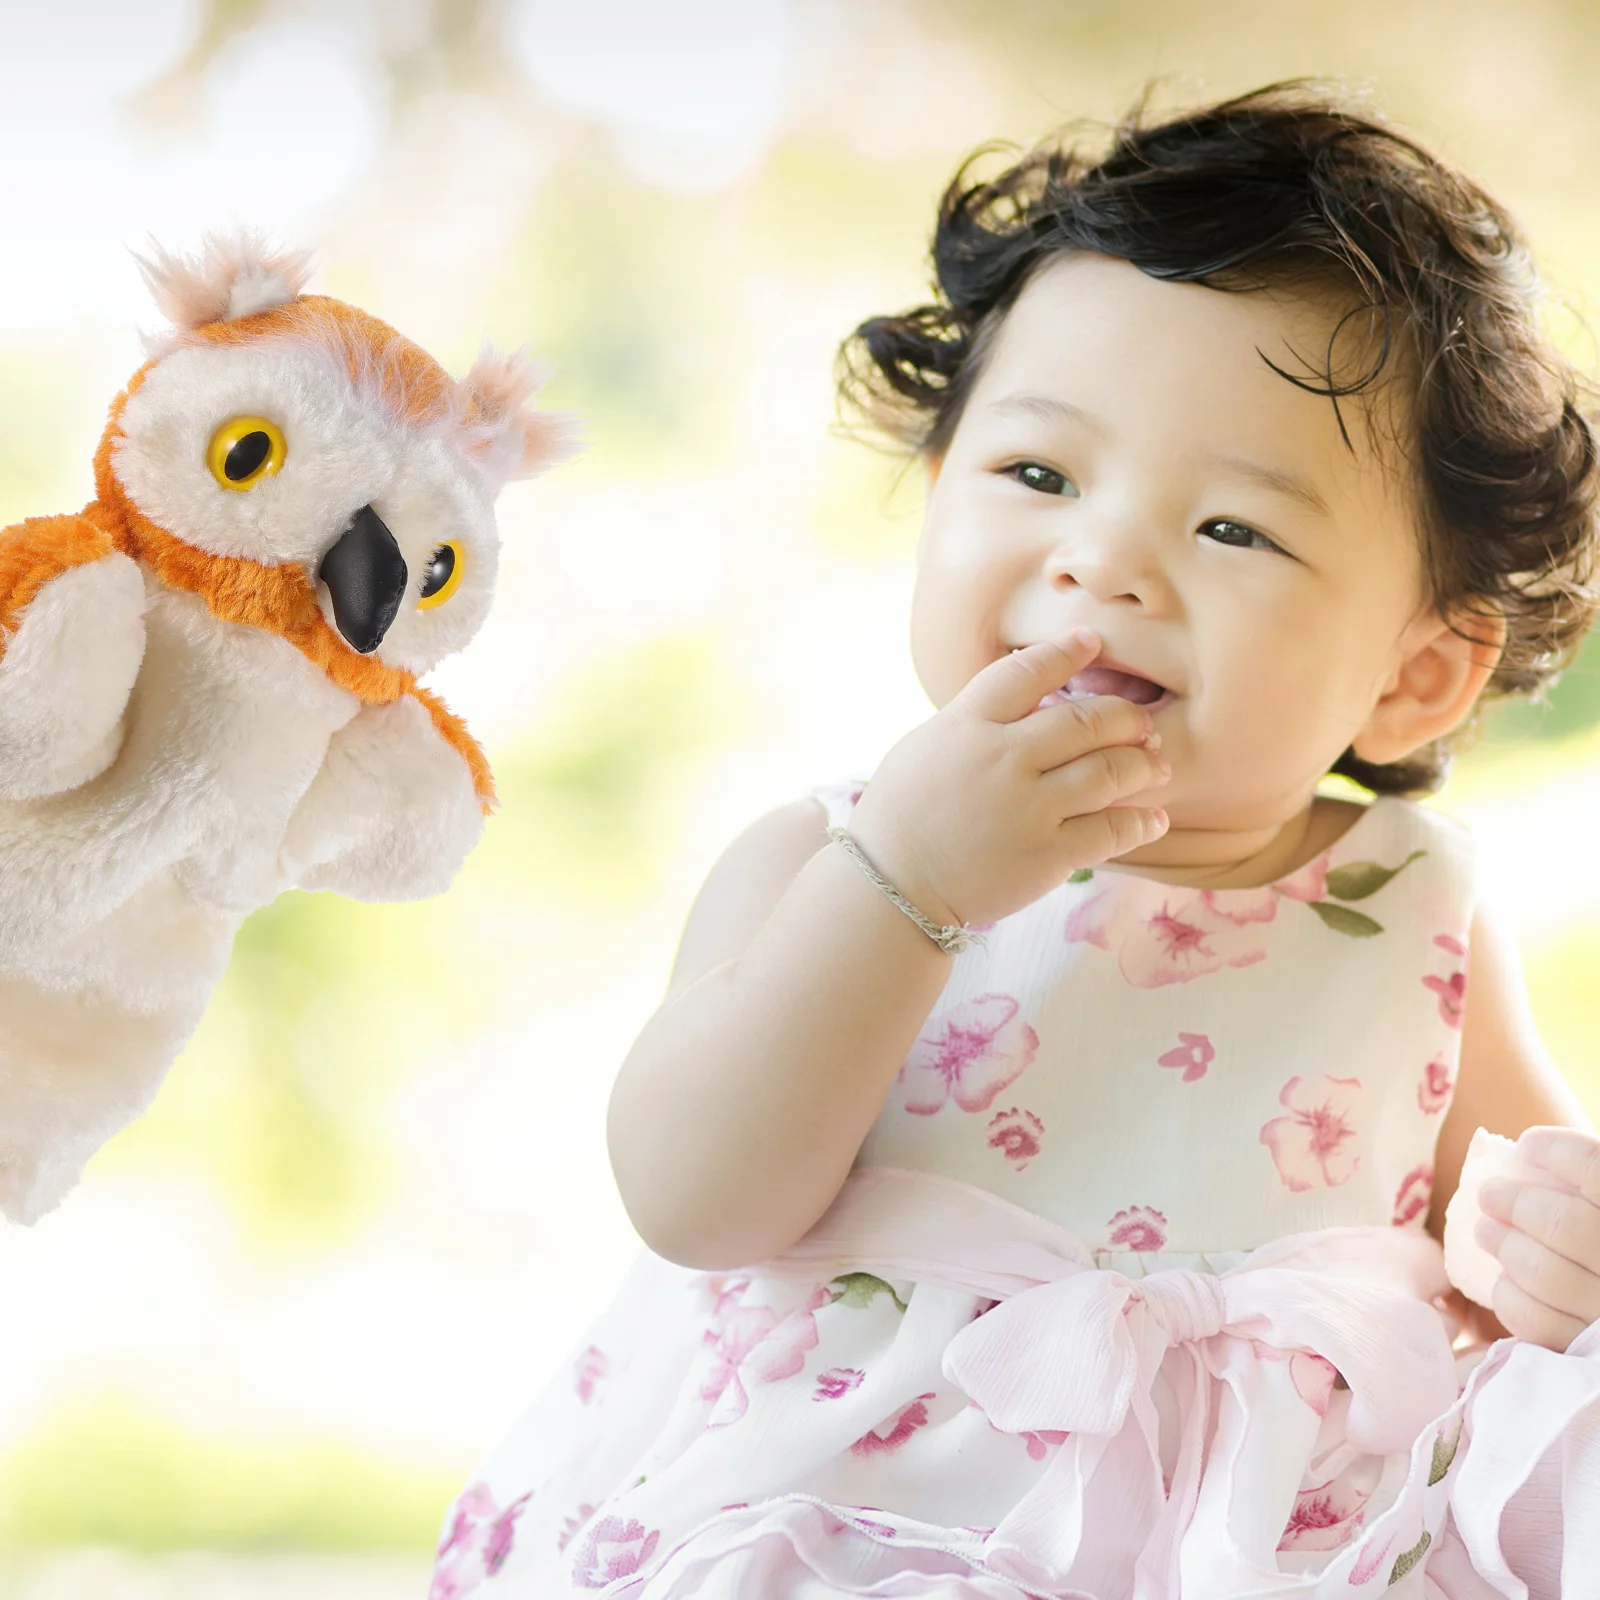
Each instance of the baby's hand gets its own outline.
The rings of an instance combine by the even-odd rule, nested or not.
[[[1031,904],[1079,868],[1090,867],[1159,838],[1169,826],[1163,810],[1126,802],[1167,782],[1171,768],[1159,753],[1147,709],[1118,697],[1100,696],[1041,706],[1040,701],[1084,669],[1098,654],[1101,642],[1090,632],[1016,651],[981,670],[948,705],[890,749],[857,807],[850,827],[867,855],[901,892],[935,921],[984,925]]]
[[[1550,1184],[1495,1178],[1483,1186],[1479,1199],[1484,1214],[1474,1227],[1478,1242],[1498,1258],[1503,1271],[1493,1293],[1493,1310],[1512,1335],[1555,1350],[1564,1350],[1582,1330],[1600,1318],[1600,1138],[1569,1128],[1539,1127],[1527,1130],[1517,1142],[1518,1153],[1528,1165],[1550,1176]]]

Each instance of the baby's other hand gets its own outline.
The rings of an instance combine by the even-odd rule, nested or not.
[[[1474,1228],[1478,1242],[1500,1260],[1503,1271],[1493,1293],[1493,1311],[1514,1336],[1561,1352],[1600,1315],[1600,1137],[1569,1128],[1539,1127],[1526,1130],[1516,1144],[1524,1163],[1549,1178],[1549,1182],[1498,1178],[1486,1183],[1480,1192],[1481,1217]]]

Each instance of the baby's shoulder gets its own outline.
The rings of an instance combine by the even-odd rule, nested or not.
[[[1319,797],[1313,821],[1322,838],[1313,860],[1302,875],[1314,879],[1320,892],[1312,897],[1348,902],[1381,896],[1393,908],[1409,903],[1428,921],[1442,919],[1451,925],[1469,916],[1475,893],[1476,862],[1473,837],[1464,825],[1432,805],[1397,797],[1381,797],[1366,804]]]
[[[1404,847],[1417,852],[1417,859],[1432,857],[1437,868],[1471,871],[1474,840],[1465,825],[1434,805],[1400,797],[1382,796],[1366,804],[1325,797],[1319,798],[1316,825],[1326,830],[1329,850],[1335,859]]]
[[[757,818],[736,836],[712,865],[692,905],[681,939],[669,989],[673,994],[744,951],[808,861],[828,842],[824,811],[814,798],[805,797],[777,807]]]

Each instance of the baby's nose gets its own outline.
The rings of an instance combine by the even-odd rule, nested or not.
[[[1149,543],[1133,531],[1082,533],[1055,546],[1045,561],[1045,578],[1055,590],[1081,589],[1101,604],[1134,604],[1149,607],[1160,587],[1160,572]]]

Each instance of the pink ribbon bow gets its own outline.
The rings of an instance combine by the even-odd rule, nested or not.
[[[967,1325],[945,1348],[943,1373],[1004,1432],[1067,1434],[1048,1470],[991,1535],[984,1556],[996,1572],[1042,1591],[1221,1597],[1278,1576],[1274,1554],[1300,1485],[1280,1482],[1285,1428],[1308,1459],[1321,1413],[1297,1395],[1290,1366],[1296,1353],[1328,1361],[1349,1387],[1348,1432],[1356,1447],[1381,1454],[1403,1449],[1458,1397],[1455,1369],[1443,1320],[1429,1302],[1447,1289],[1438,1245],[1418,1232],[1387,1227],[1334,1229],[1275,1241],[1219,1273],[1164,1268],[1139,1279],[1096,1267],[1086,1244],[1063,1228],[972,1186],[926,1174],[876,1168],[858,1170],[811,1233],[762,1271],[824,1277],[836,1268],[961,1290],[1002,1302]],[[1166,1478],[1158,1388],[1168,1397]]]

